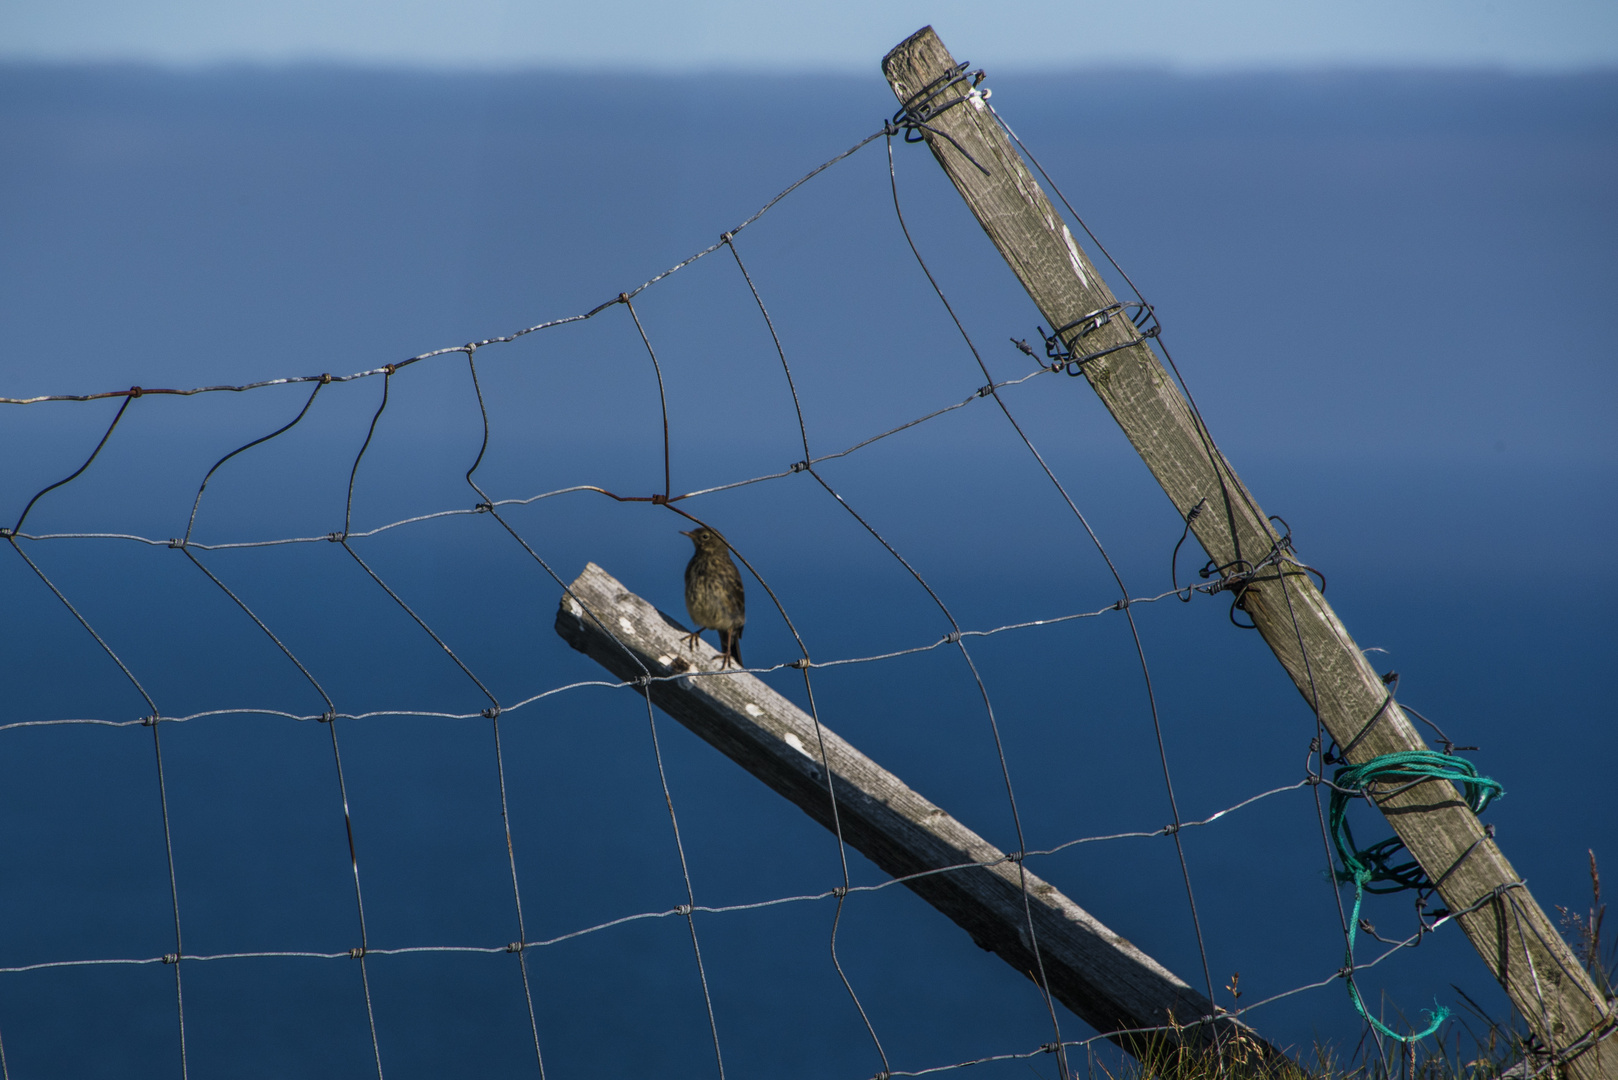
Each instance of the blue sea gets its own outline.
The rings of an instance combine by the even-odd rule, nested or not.
[[[994,718],[955,648],[812,670],[821,721],[1003,850],[1163,828],[1174,812],[1194,821],[1304,778],[1314,719],[1256,633],[1235,628],[1223,595],[1136,605],[1150,693],[1107,559],[1136,598],[1165,594],[1204,563],[1182,522],[1084,380],[1042,373],[1001,394],[1084,518],[1076,516],[981,388],[984,373],[905,244],[893,202],[993,379],[1031,376],[1041,319],[923,146],[881,137],[797,189],[715,252],[599,314],[475,350],[442,354],[365,379],[128,399],[122,397],[0,406],[0,522],[27,535],[0,551],[0,1041],[10,1077],[179,1077],[194,1077],[536,1075],[565,1076],[719,1076],[744,1077],[863,1077],[1036,1051],[1056,1036],[1035,986],[901,886],[851,894],[834,926],[843,867],[834,836],[625,687],[570,686],[606,677],[552,629],[562,587],[592,561],[679,618],[689,522],[659,505],[606,498],[726,487],[677,504],[723,531],[775,594],[749,578],[746,660],[764,668],[799,657],[790,624],[818,662],[928,647],[948,633],[1100,613],[967,640]],[[1147,299],[1211,430],[1266,512],[1281,516],[1359,646],[1508,795],[1487,812],[1503,849],[1551,916],[1590,907],[1589,854],[1618,868],[1613,695],[1618,378],[1610,327],[1618,269],[1618,76],[1376,71],[1196,76],[1123,70],[1058,76],[990,72],[993,103]],[[878,130],[896,104],[874,66],[870,76],[447,75],[330,69],[0,67],[0,395],[13,398],[350,375],[591,311],[711,246],[799,177]],[[1028,865],[1119,934],[1228,1008],[1328,981],[1245,1014],[1274,1043],[1372,1055],[1340,980],[1345,947],[1313,793],[1295,788],[1182,832],[1197,923],[1173,842],[1161,836],[1080,843]],[[1359,976],[1368,1004],[1403,1030],[1441,1003],[1458,1011],[1439,1036],[1464,1047],[1506,1000],[1453,924]],[[1410,895],[1370,899],[1364,915],[1389,939],[1415,932]],[[1056,1076],[1051,1055],[974,1065],[973,1077]],[[970,402],[816,467],[826,486],[790,466]],[[728,907],[797,896],[822,898],[681,918],[675,906]],[[763,677],[804,704],[800,671]],[[854,885],[887,877],[849,850]],[[1095,1033],[1058,1008],[1063,1040]],[[1072,223],[1116,291],[1125,282]]]

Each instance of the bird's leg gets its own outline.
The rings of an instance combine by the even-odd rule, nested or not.
[[[734,635],[732,631],[720,629],[719,633],[721,638],[720,648],[721,654],[721,670],[727,669],[731,664]]]
[[[694,652],[701,633],[701,627],[688,634],[683,636],[682,640],[686,643],[688,650]]]

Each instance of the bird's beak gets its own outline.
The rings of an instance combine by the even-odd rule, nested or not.
[[[693,539],[695,538],[694,534],[695,532],[693,529],[692,531],[680,530],[681,534]]]

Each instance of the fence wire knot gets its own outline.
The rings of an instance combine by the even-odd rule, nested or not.
[[[690,904],[679,904],[673,910],[674,913],[681,916],[690,916],[694,907]]]
[[[162,963],[169,965],[176,964],[179,962],[180,958],[178,954],[165,954],[162,958]]]
[[[942,639],[942,644],[958,644],[962,639],[961,631],[957,629],[944,635]]]
[[[365,947],[361,946],[352,947],[348,952],[349,959],[360,959],[364,957],[367,951]]]
[[[1041,325],[1036,328],[1044,342],[1049,371],[1063,371],[1073,377],[1080,375],[1086,363],[1139,344],[1158,335],[1161,329],[1152,306],[1144,301],[1115,302],[1046,333]],[[1081,353],[1075,347],[1082,339],[1115,321],[1120,314],[1128,322],[1129,338],[1120,343]],[[1035,354],[1023,343],[1018,343],[1030,356]],[[1071,339],[1063,338],[1071,332]]]
[[[481,714],[485,719],[496,720],[501,714],[501,708],[497,705],[483,709]]]
[[[521,941],[515,941],[510,943],[505,947],[505,951],[512,954],[522,952],[525,947],[525,943]]]
[[[836,886],[831,890],[831,894],[836,898],[840,900],[845,898],[848,894],[849,890],[848,886]]]
[[[797,473],[805,471],[810,468],[810,462],[806,460],[792,462],[790,469],[792,473]]]
[[[925,141],[924,132],[944,138],[985,176],[990,175],[988,170],[980,163],[949,133],[932,126],[930,122],[952,108],[976,97],[981,102],[988,94],[978,92],[977,88],[987,76],[982,69],[967,74],[969,63],[963,61],[928,84],[905,101],[897,112],[884,124],[883,133],[890,138],[902,131],[906,142]],[[949,98],[944,97],[951,89],[966,84],[965,91]]]

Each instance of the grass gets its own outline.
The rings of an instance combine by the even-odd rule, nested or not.
[[[1534,1076],[1547,1062],[1543,1047],[1519,1013],[1494,1018],[1462,989],[1453,985],[1462,1007],[1440,1037],[1421,1045],[1387,1045],[1385,1055],[1367,1038],[1345,1059],[1330,1047],[1318,1044],[1306,1056],[1267,1057],[1258,1042],[1240,1037],[1221,1054],[1211,1047],[1201,1048],[1175,1038],[1144,1039],[1132,1048],[1133,1060],[1127,1060],[1116,1073],[1102,1065],[1097,1067],[1104,1080],[1495,1080]],[[1612,1001],[1618,998],[1618,934],[1609,939],[1604,933],[1605,907],[1596,857],[1591,850],[1588,861],[1593,900],[1585,912],[1557,906],[1562,933],[1593,982]],[[1240,1001],[1239,975],[1225,988]]]

